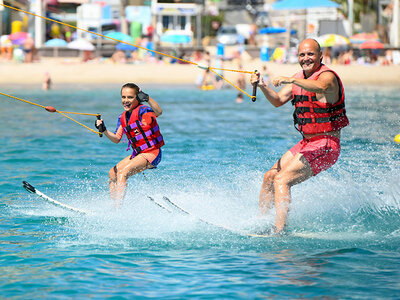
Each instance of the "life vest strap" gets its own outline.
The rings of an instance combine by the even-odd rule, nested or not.
[[[304,125],[308,123],[325,123],[334,121],[344,116],[345,115],[343,112],[339,114],[334,116],[317,118],[300,118],[295,115],[294,118],[294,124]]]
[[[139,147],[137,147],[133,149],[132,158],[134,157],[143,151],[154,146],[163,142],[163,138],[161,135],[154,140],[149,141],[149,144],[146,143]]]
[[[138,135],[134,136],[130,135],[132,136],[130,139],[132,143],[136,143],[138,141],[142,139],[145,139],[146,136],[147,138],[152,135],[159,132],[159,127],[157,124],[155,127],[150,129],[146,131],[142,131],[144,132],[144,136],[143,133],[142,133]],[[136,124],[131,124],[136,126],[131,127],[133,126],[130,125],[128,126],[127,127],[129,131],[128,132],[133,130],[138,127],[136,125]],[[139,127],[138,130],[140,131]]]
[[[344,108],[345,108],[345,106],[343,102],[342,104],[341,104],[327,108],[322,108],[314,107],[311,111],[311,108],[309,107],[296,107],[294,113],[295,114],[303,114],[307,112],[311,112],[323,114],[324,113],[329,113],[338,111]]]
[[[313,96],[309,97],[308,95],[295,95],[291,102],[292,102],[292,105],[294,105],[299,102],[306,102],[310,100],[313,101],[318,101],[316,97],[317,96]]]

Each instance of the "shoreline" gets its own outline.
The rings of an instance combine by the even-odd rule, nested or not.
[[[141,85],[170,85],[195,86],[195,82],[202,70],[193,65],[185,64],[148,63],[132,64],[117,64],[107,61],[82,63],[67,58],[46,59],[44,61],[32,63],[0,62],[3,75],[0,81],[0,86],[12,85],[23,86],[41,86],[45,72],[49,72],[54,86],[65,85],[111,85],[127,82],[136,82]],[[400,85],[400,66],[339,65],[329,65],[341,78],[344,85],[366,85],[387,86]],[[291,76],[300,70],[299,64],[281,64],[269,62],[265,63],[257,59],[242,62],[245,70],[251,71],[256,69],[260,70],[264,64],[274,76]],[[238,73],[225,71],[223,76],[230,81],[235,82]],[[237,63],[226,62],[222,68],[237,70]],[[248,73],[245,78],[249,78]]]
[[[120,81],[122,82],[108,84],[100,83],[86,83],[82,84],[68,83],[60,83],[56,84],[49,90],[46,92],[56,91],[69,90],[73,89],[78,90],[90,90],[95,89],[104,90],[115,89],[119,90],[122,84],[128,83]],[[185,84],[173,83],[169,84],[165,83],[140,83],[136,82],[139,86],[141,88],[145,90],[150,90],[154,88],[162,89],[172,88],[186,90],[191,90],[195,89],[200,90],[195,84]],[[352,83],[348,84],[345,84],[345,90],[350,89],[361,89],[365,90],[372,89],[389,90],[396,89],[400,89],[400,84],[391,83],[379,84],[363,84]],[[23,84],[19,83],[0,83],[0,92],[3,92],[7,94],[6,89],[13,92],[22,89],[28,89],[33,91],[42,90],[41,84],[27,83]],[[225,85],[221,90],[231,90],[236,92],[235,88],[229,85]],[[248,84],[245,90],[246,92],[251,93],[250,84]],[[257,95],[261,92],[261,90],[257,90]],[[219,91],[217,88],[212,91]],[[275,89],[279,91],[279,88]]]

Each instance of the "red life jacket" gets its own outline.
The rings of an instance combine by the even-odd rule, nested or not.
[[[142,152],[147,152],[156,148],[161,148],[164,144],[163,138],[160,131],[156,119],[151,124],[150,129],[145,130],[140,120],[142,116],[139,116],[139,110],[142,105],[138,105],[132,112],[129,120],[127,123],[126,116],[126,111],[122,113],[121,118],[121,125],[126,135],[133,150],[132,156],[131,158]]]
[[[345,97],[343,85],[338,75],[333,71],[321,63],[321,67],[306,80],[317,80],[321,73],[328,71],[334,73],[339,83],[339,101],[334,104],[324,103],[317,100],[315,92],[309,92],[294,84],[292,86],[292,91],[293,97],[292,104],[296,107],[293,115],[295,127],[298,123],[298,130],[303,134],[315,134],[336,131],[348,125],[349,121],[346,115],[345,104]],[[305,79],[303,71],[301,71],[295,75],[295,78]]]

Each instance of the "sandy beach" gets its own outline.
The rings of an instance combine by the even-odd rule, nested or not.
[[[2,75],[0,81],[0,85],[41,85],[45,73],[49,71],[53,84],[71,84],[75,83],[86,84],[120,84],[126,82],[135,82],[139,84],[165,84],[194,85],[197,77],[202,70],[195,65],[183,64],[150,63],[130,64],[115,64],[108,60],[82,63],[76,58],[43,58],[40,62],[31,63],[1,62]],[[340,75],[345,85],[386,85],[391,86],[400,84],[400,66],[379,66],[357,65],[335,65],[329,66]],[[280,75],[289,76],[297,72],[300,67],[296,64],[282,64],[267,62],[267,66],[274,76]],[[265,63],[256,58],[242,63],[245,71],[260,70]],[[224,77],[234,82],[238,75],[234,72],[224,72]],[[223,68],[232,69],[237,69],[237,64],[232,62],[226,62]]]

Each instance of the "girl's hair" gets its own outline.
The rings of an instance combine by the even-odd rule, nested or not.
[[[136,96],[139,92],[139,88],[136,84],[132,83],[127,83],[123,85],[121,89],[121,93],[122,95],[122,90],[125,88],[130,88],[135,90],[136,92]]]

